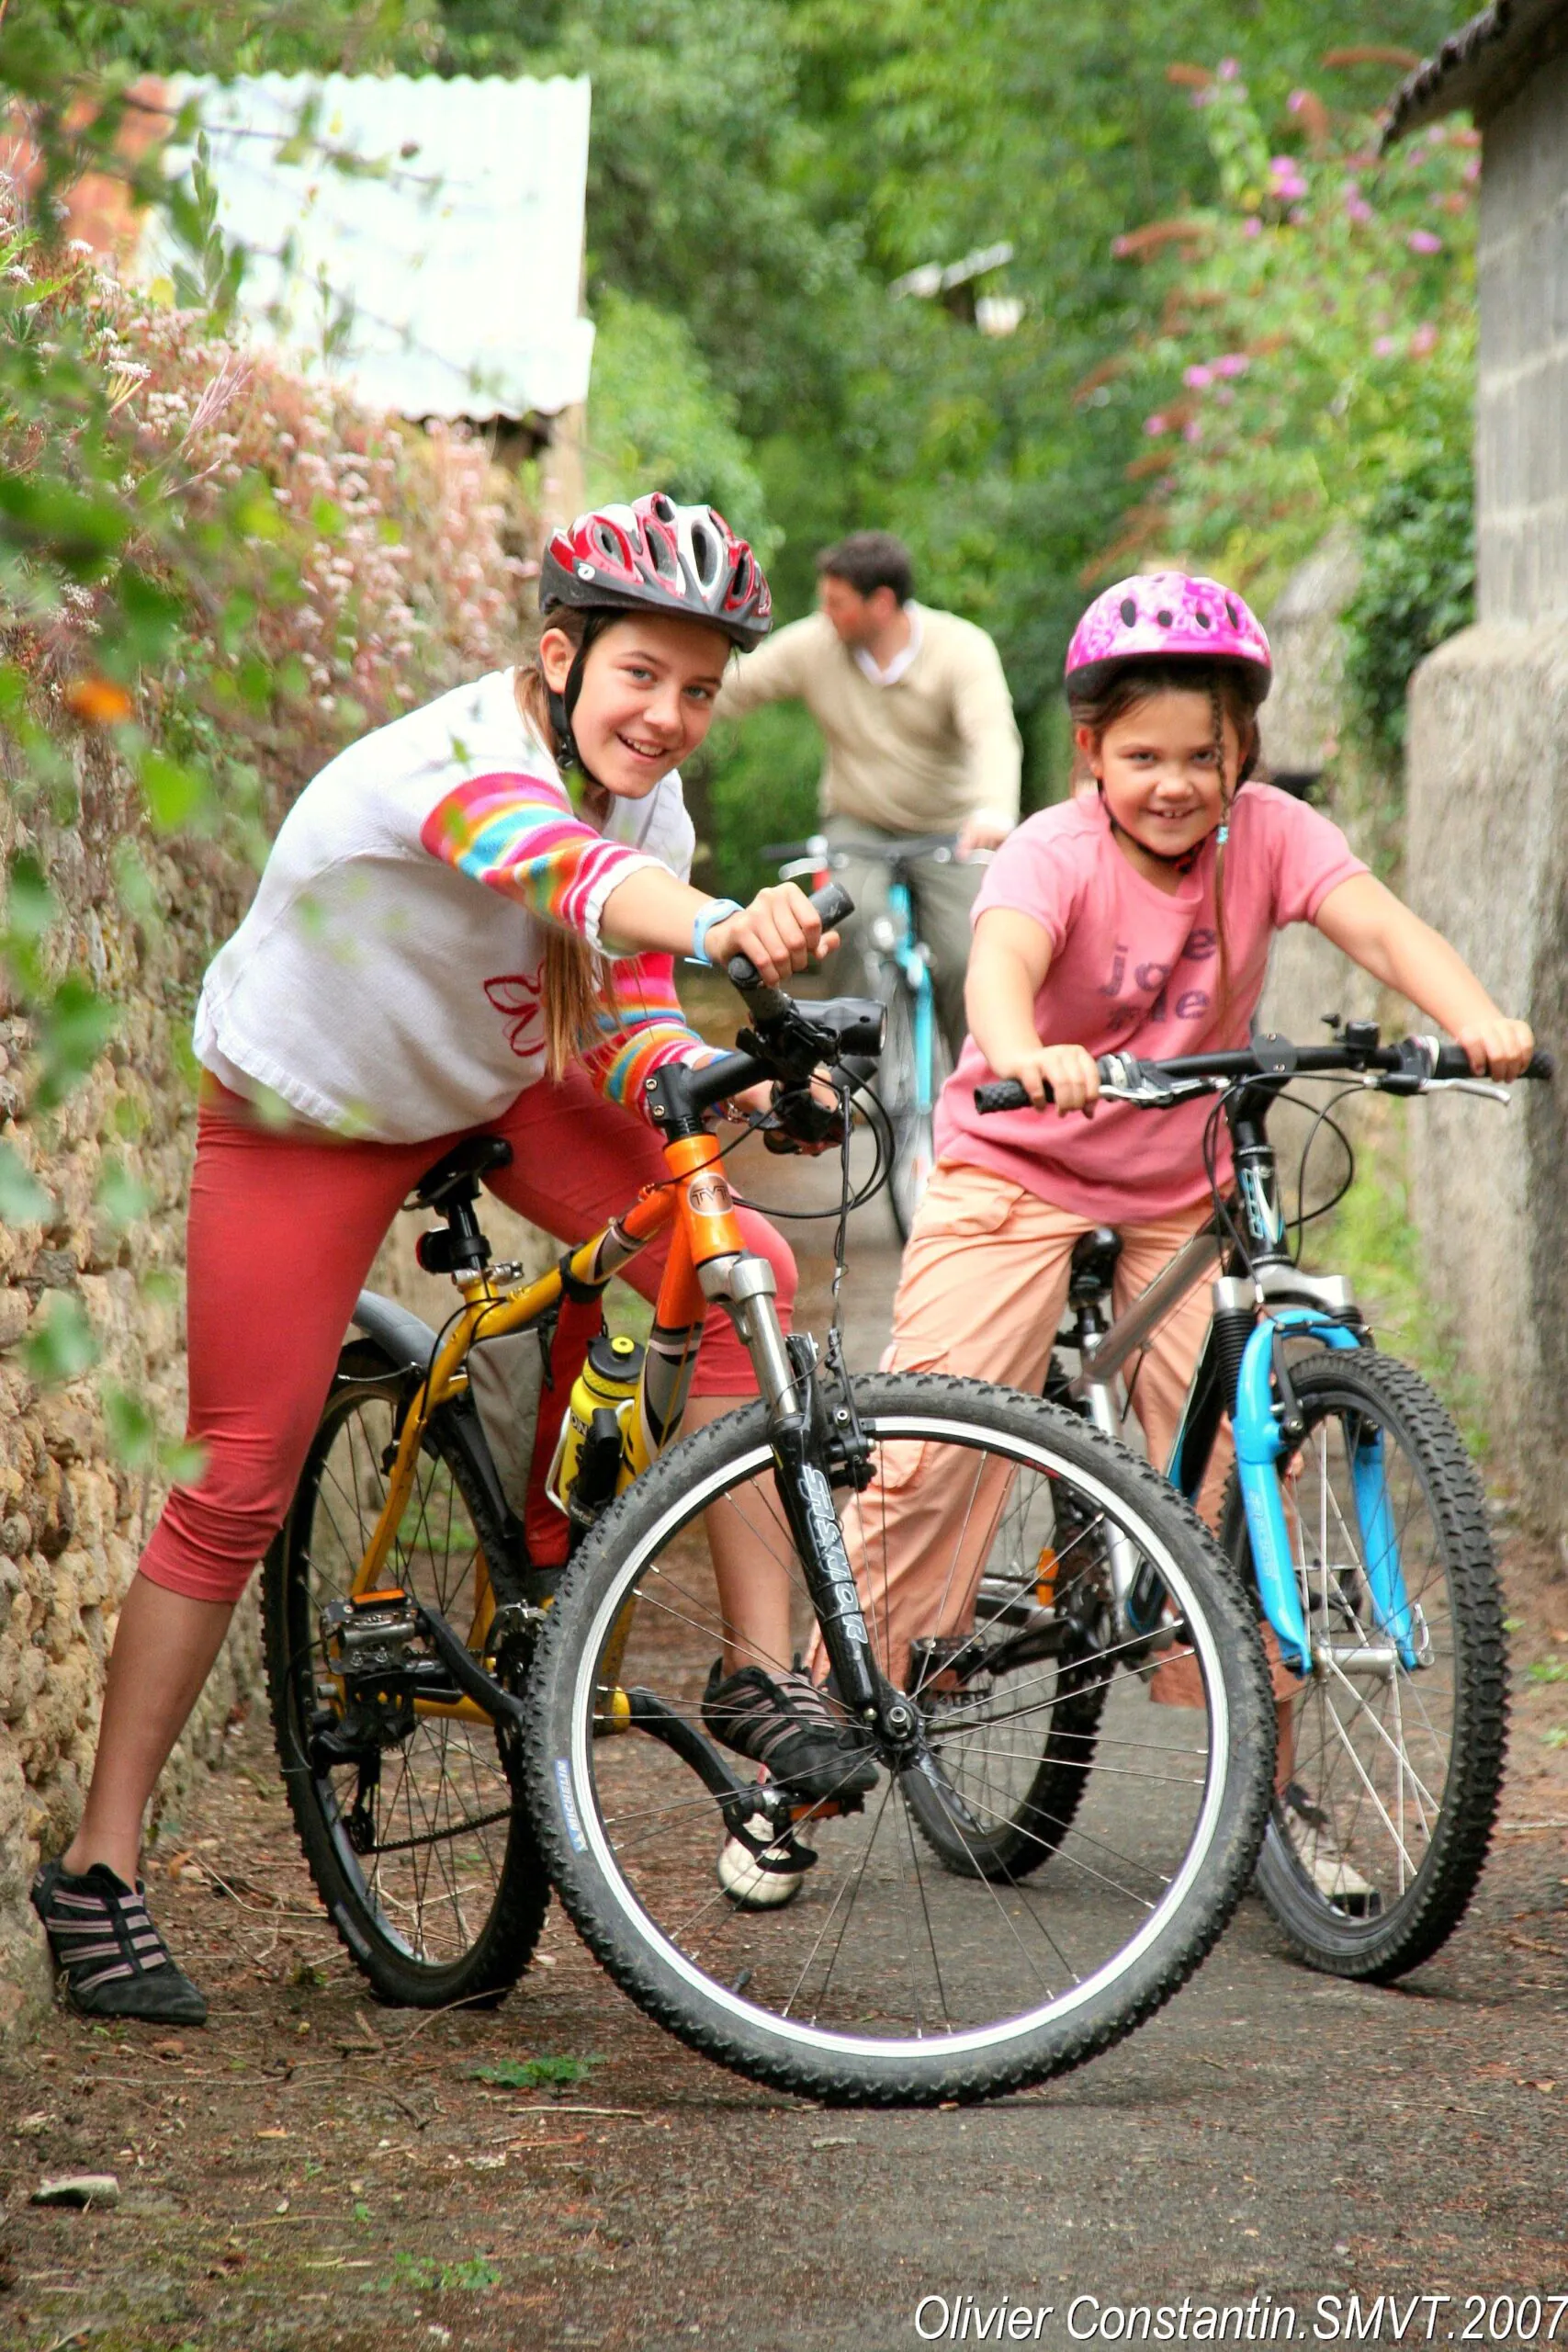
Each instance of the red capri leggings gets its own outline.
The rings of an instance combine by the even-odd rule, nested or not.
[[[248,1105],[208,1080],[201,1111],[189,1208],[187,1255],[189,1438],[205,1450],[200,1483],[173,1489],[140,1566],[152,1582],[201,1600],[235,1601],[283,1521],[332,1379],[356,1297],[402,1199],[459,1135],[409,1145],[347,1141],[263,1127]],[[577,1075],[527,1088],[502,1118],[477,1131],[502,1134],[513,1148],[513,1162],[487,1181],[501,1200],[562,1242],[577,1244],[667,1172],[657,1136],[632,1115],[605,1102]],[[692,1393],[741,1397],[755,1391],[751,1366],[723,1308],[708,1314]],[[748,1246],[772,1261],[785,1325],[795,1288],[795,1261],[785,1240],[759,1215],[739,1212]],[[654,1296],[671,1240],[667,1230],[627,1263],[626,1278],[646,1296]]]

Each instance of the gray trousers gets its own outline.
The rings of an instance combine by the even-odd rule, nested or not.
[[[928,857],[915,861],[908,874],[916,932],[931,951],[932,981],[939,1023],[955,1062],[966,1031],[964,988],[970,947],[970,913],[986,867],[976,863],[938,862]],[[879,862],[860,863],[852,858],[834,874],[855,900],[856,912],[843,927],[843,948],[823,967],[825,983],[836,993],[855,994],[864,988],[863,956],[869,943],[869,924],[888,907],[889,870]],[[834,816],[826,820],[823,830],[834,850],[867,841],[896,845],[905,836],[849,817]]]

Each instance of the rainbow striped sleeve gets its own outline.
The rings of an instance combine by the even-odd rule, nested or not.
[[[423,822],[420,838],[424,850],[481,883],[517,899],[535,915],[577,933],[597,946],[604,901],[631,872],[660,861],[608,841],[575,817],[561,785],[541,776],[509,772],[475,776],[457,785],[439,800]]]
[[[676,996],[672,956],[649,954],[616,962],[611,968],[615,1004],[600,1015],[601,1039],[582,1057],[585,1074],[604,1099],[641,1113],[645,1081],[655,1069],[675,1061],[701,1068],[719,1057],[717,1050],[707,1046],[686,1022]]]

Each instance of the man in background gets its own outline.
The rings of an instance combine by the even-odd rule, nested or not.
[[[964,1033],[963,989],[969,948],[969,916],[981,876],[974,854],[998,845],[1018,821],[1021,746],[1001,664],[992,640],[974,623],[915,603],[909,551],[890,533],[856,532],[818,556],[819,611],[780,630],[732,669],[716,705],[717,717],[736,720],[766,702],[799,698],[816,719],[826,743],[820,795],[825,831],[832,846],[956,835],[953,857],[920,856],[909,872],[917,930],[930,951],[938,1013],[950,1052],[955,1058]],[[859,960],[867,928],[886,903],[887,869],[851,860],[839,876],[857,903],[842,950],[857,966],[853,978],[835,985],[860,986]]]

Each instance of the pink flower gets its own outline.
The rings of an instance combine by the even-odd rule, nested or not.
[[[1218,80],[1227,83],[1234,82],[1239,77],[1240,69],[1238,61],[1234,58],[1225,58],[1221,61],[1217,70]]]
[[[1220,356],[1213,364],[1213,371],[1215,377],[1223,379],[1235,378],[1247,373],[1250,366],[1250,358],[1244,353],[1229,353]]]
[[[1287,110],[1292,114],[1300,113],[1307,99],[1307,93],[1303,89],[1298,88],[1291,93],[1287,101]]]
[[[1201,363],[1196,363],[1185,368],[1183,380],[1190,389],[1200,390],[1206,388],[1214,380],[1210,368]]]
[[[1146,435],[1156,438],[1169,430],[1168,421],[1164,414],[1156,413],[1145,418],[1144,428]]]
[[[1183,439],[1190,444],[1198,442],[1201,438],[1202,426],[1198,419],[1190,419],[1182,427]]]
[[[1408,247],[1412,252],[1421,254],[1432,254],[1442,251],[1442,238],[1429,230],[1418,229],[1410,232],[1406,241]]]
[[[1437,327],[1429,322],[1418,327],[1411,336],[1409,348],[1413,356],[1425,356],[1434,349],[1438,339]]]
[[[1373,209],[1365,198],[1357,183],[1352,180],[1346,183],[1344,193],[1344,204],[1347,216],[1354,223],[1362,224],[1373,219]]]
[[[1293,201],[1307,195],[1307,183],[1296,160],[1291,156],[1281,155],[1270,159],[1270,193],[1281,200]]]
[[[1472,157],[1463,167],[1462,177],[1468,183],[1472,185],[1480,181],[1482,174],[1482,164],[1480,157]]]
[[[1249,238],[1257,238],[1261,232],[1261,220],[1258,215],[1252,215],[1246,218],[1243,222],[1243,233]]]
[[[1376,356],[1385,358],[1393,355],[1399,346],[1394,337],[1385,334],[1378,337],[1373,345]]]

